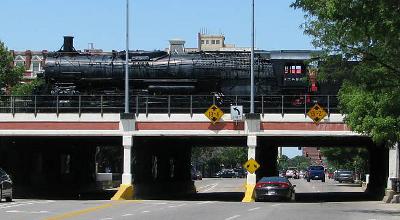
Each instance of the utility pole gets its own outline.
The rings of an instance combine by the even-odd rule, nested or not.
[[[251,54],[251,88],[250,113],[253,114],[254,112],[254,43],[254,34],[255,30],[254,17],[254,0],[252,0],[252,20],[251,24],[252,28],[251,41],[252,39]]]
[[[126,51],[125,70],[125,113],[129,113],[129,0],[126,0]]]

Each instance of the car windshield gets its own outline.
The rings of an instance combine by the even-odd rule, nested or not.
[[[258,181],[260,182],[289,182],[288,179],[280,177],[264,177],[260,180]]]
[[[312,166],[308,169],[313,170],[324,170],[324,167],[322,166]]]

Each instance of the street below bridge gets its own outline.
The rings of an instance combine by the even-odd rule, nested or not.
[[[59,220],[63,219],[86,220],[142,219],[154,220],[161,219],[165,220],[188,219],[232,220],[237,219],[323,219],[358,219],[362,220],[383,219],[400,219],[400,206],[396,204],[386,204],[380,201],[361,200],[356,196],[363,193],[363,188],[355,184],[341,184],[327,179],[327,182],[315,181],[308,183],[305,179],[291,180],[292,184],[296,184],[296,202],[267,202],[241,203],[240,200],[243,196],[245,180],[237,178],[225,179],[205,178],[195,183],[198,192],[196,196],[173,200],[144,200],[122,201],[94,200],[46,200],[16,199],[11,203],[0,202],[0,220]],[[331,202],[332,198],[345,200]],[[354,197],[343,197],[346,193]]]

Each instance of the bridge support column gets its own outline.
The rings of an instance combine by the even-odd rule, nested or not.
[[[254,202],[254,190],[256,183],[256,174],[254,173],[252,174],[248,172],[247,174],[246,187],[245,197],[243,198],[242,202]],[[248,159],[256,159],[256,158],[257,136],[249,136],[247,137],[248,153]]]
[[[395,190],[394,192],[393,188],[397,187],[392,185],[392,179],[397,179],[397,181],[400,177],[400,160],[399,143],[397,143],[389,149],[389,159],[388,174],[387,187],[384,199],[385,202],[400,202],[398,198],[394,198],[395,196]]]
[[[133,137],[131,136],[123,136],[123,159],[124,157],[123,166],[122,183],[118,191],[111,200],[126,200],[133,199],[133,187],[132,183],[131,162],[131,157],[133,142]]]

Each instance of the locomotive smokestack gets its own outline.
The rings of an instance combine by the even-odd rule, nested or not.
[[[76,51],[74,47],[73,42],[74,37],[72,36],[64,36],[64,41],[63,48],[62,52],[71,53],[77,52]]]

